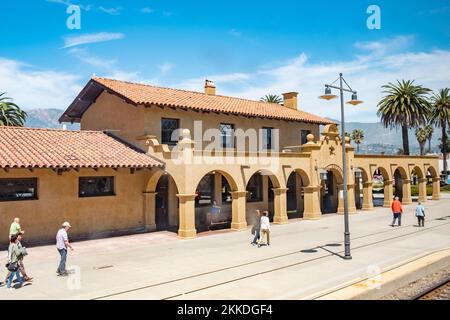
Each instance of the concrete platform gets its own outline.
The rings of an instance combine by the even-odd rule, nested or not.
[[[74,244],[75,251],[69,253],[68,266],[76,271],[67,278],[57,277],[55,273],[58,262],[58,254],[54,246],[30,248],[25,261],[28,273],[35,278],[34,284],[15,290],[0,289],[0,299],[310,299],[334,289],[344,287],[380,273],[404,262],[432,252],[450,247],[450,197],[443,194],[443,200],[426,202],[427,215],[426,228],[415,227],[416,220],[413,213],[414,205],[406,208],[402,227],[390,228],[391,214],[388,209],[378,208],[372,211],[361,211],[350,218],[353,260],[345,261],[339,256],[343,250],[343,216],[329,215],[318,221],[308,221],[296,220],[286,225],[273,225],[270,247],[257,248],[250,245],[251,237],[250,231],[236,232],[230,231],[203,235],[196,239],[183,241],[177,239],[176,235],[166,232],[80,242]],[[1,261],[3,265],[6,252],[0,252]]]

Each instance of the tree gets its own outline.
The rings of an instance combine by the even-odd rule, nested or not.
[[[359,154],[359,148],[360,144],[364,141],[364,131],[361,129],[354,129],[351,134],[351,138],[357,145],[357,151]]]
[[[431,153],[431,142],[434,131],[433,125],[429,124],[425,126],[424,129],[426,132],[426,134],[428,142],[428,153]]]
[[[259,100],[262,102],[271,103],[279,104],[281,104],[283,103],[283,99],[280,96],[276,95],[267,95]]]
[[[450,123],[450,88],[444,88],[438,91],[440,92],[433,94],[431,99],[432,103],[432,109],[431,111],[430,120],[433,124],[442,129],[441,146],[441,150],[443,155],[444,163],[444,168],[445,180],[447,180],[447,154],[449,149],[448,146],[448,137],[446,133],[447,127]]]
[[[427,132],[425,128],[421,127],[416,129],[415,134],[416,137],[420,147],[420,154],[421,156],[425,154],[425,145],[427,141],[428,135],[427,137]]]
[[[11,101],[12,99],[4,96],[6,93],[0,93],[0,126],[23,126],[25,122],[27,114]]]
[[[402,131],[403,148],[405,156],[410,154],[409,149],[408,128],[416,128],[422,125],[426,125],[431,106],[426,96],[431,90],[418,85],[414,85],[414,81],[408,80],[409,81],[402,80],[402,82],[398,81],[396,85],[390,83],[381,87],[387,95],[379,102],[377,115],[381,117],[381,121],[385,127],[401,127]]]

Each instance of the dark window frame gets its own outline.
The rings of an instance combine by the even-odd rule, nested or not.
[[[262,144],[263,150],[264,150],[268,151],[273,150],[273,136],[274,128],[272,127],[263,127],[262,130]],[[268,133],[269,137],[267,137],[267,133]]]
[[[164,116],[161,120],[160,127],[161,125],[161,144],[165,144],[170,146],[174,146],[178,143],[179,139],[175,141],[172,141],[172,138],[173,132],[180,129],[180,119],[176,118],[165,118]],[[170,137],[168,137],[169,141],[166,140],[166,137],[165,130],[169,131],[169,129],[165,129],[163,123],[165,121],[175,121],[176,123],[176,129],[170,132]]]
[[[231,123],[220,123],[219,128],[219,130],[221,134],[221,147],[224,149],[234,149],[236,145],[235,138],[235,125]],[[229,137],[225,135],[224,136],[222,129],[222,128],[226,126],[230,126],[231,132],[231,136],[230,140],[231,142],[231,146],[227,145],[226,137]]]
[[[87,176],[85,177],[78,177],[78,197],[81,198],[106,197],[109,197],[116,196],[116,181],[115,176]],[[111,191],[107,193],[86,194],[82,194],[81,191],[82,184],[81,183],[82,180],[87,180],[91,179],[95,180],[102,179],[112,179],[111,186]]]
[[[28,201],[39,200],[38,191],[38,178],[1,178],[0,181],[0,185],[3,181],[3,183],[10,181],[17,181],[15,182],[24,181],[28,181],[33,182],[34,186],[33,195],[32,197],[28,197],[6,198],[2,198],[0,195],[0,202],[4,202],[23,201]]]

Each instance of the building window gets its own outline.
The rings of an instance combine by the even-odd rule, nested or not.
[[[273,128],[269,127],[263,127],[262,130],[262,144],[263,150],[272,150],[272,141],[273,137],[272,132],[273,132]]]
[[[262,175],[258,173],[254,175],[253,175],[249,181],[246,189],[247,193],[247,201],[250,202],[262,202],[263,200],[263,182]]]
[[[213,204],[214,198],[214,174],[209,174],[205,176],[204,176],[202,180],[200,182],[198,186],[196,191],[195,204],[196,207],[208,206]]]
[[[229,148],[234,148],[234,125],[232,124],[221,123],[220,126],[221,140],[222,144],[222,148],[226,149]]]
[[[176,145],[179,139],[178,135],[179,123],[179,119],[162,118],[161,121],[161,136],[162,144],[166,144],[172,146]]]
[[[25,179],[0,179],[0,201],[9,201],[32,200],[37,200],[37,178],[27,178]]]
[[[114,190],[114,177],[79,177],[79,197],[92,197],[107,196],[111,196],[115,195]]]
[[[311,130],[301,130],[301,145],[306,144],[307,142],[307,137],[310,133],[311,135]]]

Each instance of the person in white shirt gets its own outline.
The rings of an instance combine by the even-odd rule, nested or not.
[[[69,222],[63,222],[62,227],[58,232],[56,236],[56,243],[57,249],[61,256],[61,258],[57,271],[56,271],[59,276],[67,276],[68,274],[66,270],[67,250],[67,248],[69,248],[73,251],[74,250],[70,243],[69,242],[67,231],[71,228],[71,226]]]
[[[260,238],[258,243],[258,247],[262,247],[261,246],[263,243],[264,238],[266,238],[266,240],[265,244],[268,246],[270,246],[270,224],[269,215],[268,211],[264,211],[263,215],[261,217],[260,234]]]

